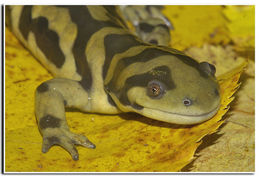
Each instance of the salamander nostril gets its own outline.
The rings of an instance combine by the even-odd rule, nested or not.
[[[215,89],[214,92],[216,96],[219,96],[219,92],[218,89]]]
[[[190,106],[192,103],[192,101],[190,99],[186,98],[183,100],[183,104],[186,106]]]

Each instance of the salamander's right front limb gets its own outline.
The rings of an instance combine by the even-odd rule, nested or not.
[[[95,148],[95,145],[88,140],[85,136],[77,134],[70,132],[66,119],[65,114],[65,107],[70,107],[79,108],[82,110],[86,109],[88,102],[88,94],[77,81],[66,79],[59,78],[47,81],[43,83],[37,88],[36,93],[36,101],[35,105],[36,107],[35,111],[38,123],[39,129],[43,137],[42,152],[47,152],[51,146],[55,145],[59,145],[69,152],[74,160],[78,160],[79,156],[75,145],[81,145],[85,147],[91,148]]]

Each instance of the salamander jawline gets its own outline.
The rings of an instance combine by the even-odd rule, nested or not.
[[[219,108],[219,104],[218,106],[209,112],[198,115],[196,115],[190,114],[192,115],[186,114],[179,114],[166,111],[153,109],[149,108],[145,108],[147,113],[143,114],[148,117],[153,117],[153,119],[159,120],[165,122],[176,124],[188,125],[197,124],[205,121],[208,120],[214,116],[217,112]],[[155,116],[159,114],[162,116]]]

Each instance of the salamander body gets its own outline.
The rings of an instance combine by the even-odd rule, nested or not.
[[[176,50],[163,45],[168,43],[169,39],[161,39],[160,35],[165,37],[169,31],[159,20],[153,23],[149,21],[147,26],[144,18],[139,28],[139,32],[136,36],[128,28],[122,16],[116,7],[108,6],[7,6],[6,11],[6,20],[9,27],[26,48],[53,74],[54,78],[39,85],[35,93],[35,111],[39,129],[43,137],[42,151],[47,152],[50,147],[56,144],[60,145],[69,152],[75,161],[80,157],[74,145],[80,145],[90,148],[95,148],[95,145],[84,136],[70,132],[65,116],[65,107],[73,107],[85,112],[89,112],[109,114],[117,114],[123,112],[135,112],[150,118],[176,124],[196,124],[209,119],[217,112],[220,103],[219,86],[214,75],[216,67],[206,62],[199,63],[190,57]],[[149,35],[150,31],[157,35]]]

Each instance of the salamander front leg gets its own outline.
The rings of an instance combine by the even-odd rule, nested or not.
[[[78,160],[79,156],[75,145],[81,145],[85,147],[94,149],[95,145],[91,142],[84,136],[80,135],[70,132],[65,116],[65,107],[71,107],[78,108],[82,110],[87,110],[88,100],[88,94],[81,86],[78,82],[73,80],[65,79],[58,78],[47,81],[43,83],[37,88],[36,92],[36,96],[35,111],[38,123],[39,129],[43,137],[42,152],[46,152],[54,145],[59,145],[69,152],[74,160]]]

